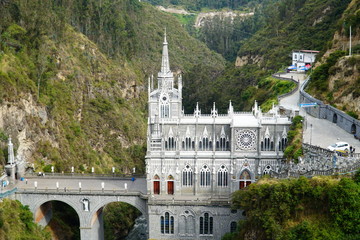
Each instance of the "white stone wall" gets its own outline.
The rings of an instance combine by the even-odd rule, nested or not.
[[[149,238],[152,239],[162,240],[169,239],[212,239],[216,240],[220,239],[225,233],[230,232],[230,226],[231,222],[237,222],[242,218],[244,218],[242,211],[238,210],[232,212],[229,207],[210,206],[192,205],[172,205],[164,206],[149,205]],[[161,216],[164,216],[165,212],[167,212],[174,217],[174,233],[172,234],[161,233]],[[205,215],[203,214],[208,213],[213,219],[213,234],[200,234],[200,217]],[[188,220],[191,224],[187,224]]]

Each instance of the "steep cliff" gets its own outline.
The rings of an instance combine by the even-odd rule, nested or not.
[[[353,0],[348,6],[338,24],[338,28],[332,40],[329,44],[329,48],[325,53],[322,58],[317,64],[308,91],[325,102],[331,104],[344,111],[356,118],[359,118],[360,112],[360,71],[359,73],[360,64],[360,5],[359,1]],[[350,54],[350,26],[351,28],[351,57]],[[335,59],[336,54],[339,56]],[[329,60],[332,60],[330,64]]]

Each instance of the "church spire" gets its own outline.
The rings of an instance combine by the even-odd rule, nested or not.
[[[165,75],[166,74],[170,72],[170,68],[168,52],[168,45],[166,35],[167,37],[166,30],[165,28],[164,40],[163,44],[162,59],[161,69],[161,73]]]

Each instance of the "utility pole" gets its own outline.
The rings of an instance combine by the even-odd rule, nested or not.
[[[349,44],[350,42],[349,51],[349,56],[353,55],[352,54],[352,48],[351,50],[352,46],[352,38],[351,34],[352,36],[351,30],[352,30],[350,25],[350,40]]]

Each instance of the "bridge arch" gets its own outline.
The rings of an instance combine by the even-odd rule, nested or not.
[[[56,198],[57,199],[41,199],[37,201],[33,204],[29,205],[29,207],[33,214],[35,222],[37,223],[42,219],[39,219],[42,209],[48,203],[50,203],[56,201],[61,202],[71,207],[76,213],[79,219],[80,226],[81,224],[85,219],[80,212],[78,208],[78,204],[69,199],[64,200]]]
[[[103,239],[104,235],[103,222],[104,213],[103,211],[105,206],[111,203],[121,202],[126,203],[134,207],[140,211],[142,215],[148,223],[147,200],[143,199],[138,196],[128,196],[103,196],[97,201],[91,201],[95,199],[90,199],[89,216],[84,224],[89,228],[93,229],[92,236],[93,237],[97,234],[97,238],[91,238],[94,239]]]
[[[139,198],[141,197],[135,196],[109,196],[107,197],[102,197],[101,200],[93,204],[92,205],[90,209],[90,215],[92,216],[95,214],[102,208],[106,205],[110,203],[117,202],[123,202],[128,204],[136,208],[145,216],[147,216],[147,205],[146,200]]]

